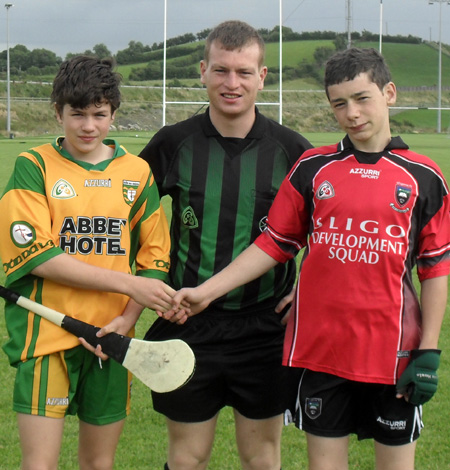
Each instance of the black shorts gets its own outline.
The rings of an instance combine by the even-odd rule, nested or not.
[[[192,348],[196,357],[196,367],[193,377],[186,385],[175,391],[163,394],[152,392],[153,404],[155,410],[172,420],[180,422],[199,422],[211,419],[225,406],[231,406],[248,419],[267,419],[283,413],[287,406],[289,391],[294,389],[287,384],[293,372],[281,365],[284,334],[285,328],[280,322],[282,317],[272,310],[255,314],[225,316],[210,311],[199,314],[191,318],[182,326],[174,324],[162,319],[157,319],[145,336],[146,340],[163,340],[173,338],[184,339]]]
[[[423,427],[422,418],[422,407],[409,404],[403,398],[397,399],[395,385],[390,385],[356,382],[341,378],[336,376],[304,369],[300,382],[295,420],[297,427],[311,434],[323,437],[342,437],[352,434],[356,434],[359,440],[371,438],[382,444],[394,446],[407,444],[414,441],[418,438]]]

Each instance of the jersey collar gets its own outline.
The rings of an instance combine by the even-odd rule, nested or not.
[[[62,145],[63,139],[64,141],[64,136],[59,136],[53,141],[52,146],[60,155],[69,160],[88,170],[92,169],[103,170],[108,166],[111,161],[126,154],[126,150],[114,139],[104,139],[103,142],[105,145],[109,146],[114,149],[114,153],[111,159],[101,162],[95,165],[89,163],[74,159],[71,154],[64,149]]]
[[[257,107],[255,105],[255,121],[251,129],[245,138],[259,139],[264,138],[265,124]],[[204,131],[205,135],[209,137],[216,136],[220,136],[220,134],[214,126],[210,118],[209,107],[208,107],[203,116],[202,126]]]
[[[404,142],[400,136],[395,136],[397,137],[393,137],[383,151],[388,151],[396,149],[409,149],[409,146]],[[346,150],[355,150],[354,145],[347,134],[340,142],[338,145],[338,149],[341,151]]]

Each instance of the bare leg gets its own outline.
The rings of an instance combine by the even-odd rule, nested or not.
[[[58,466],[58,460],[61,446],[64,424],[64,418],[59,419],[33,415],[28,415],[19,413],[17,416],[22,455],[22,470],[30,470],[34,469],[45,470],[57,470]]]
[[[202,470],[206,469],[211,455],[218,415],[207,421],[195,423],[186,423],[178,422],[167,419],[167,426],[169,435],[168,458],[168,465],[171,470]]]
[[[316,436],[307,433],[308,456],[309,462],[309,470],[348,470],[348,455],[349,437],[337,438],[328,438]]]
[[[400,446],[388,446],[375,442],[376,468],[378,470],[414,470],[414,466],[416,442],[415,442]]]
[[[79,456],[80,470],[113,470],[115,453],[124,424],[126,420],[122,420],[111,424],[99,426],[80,421]]]
[[[252,420],[244,417],[238,411],[234,410],[236,429],[236,435],[237,445],[243,470],[279,470],[281,466],[281,438],[283,422],[282,414],[268,419]]]

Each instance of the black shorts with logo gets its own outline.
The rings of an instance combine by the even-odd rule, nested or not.
[[[403,398],[397,399],[395,385],[389,385],[357,382],[341,378],[336,376],[304,369],[299,384],[295,422],[297,427],[311,434],[324,437],[342,437],[352,434],[356,434],[359,440],[371,438],[382,444],[389,445],[402,445],[412,442],[418,438],[423,427],[422,418],[422,407],[409,404]]]
[[[235,314],[229,316],[210,311],[201,313],[191,318],[182,326],[173,324],[163,319],[157,319],[145,336],[145,339],[154,341],[176,338],[186,341],[194,351],[196,358],[196,366],[194,374],[190,381],[180,389],[167,393],[152,392],[153,406],[156,411],[163,414],[172,420],[180,422],[199,422],[211,419],[225,406],[231,406],[248,419],[267,419],[283,413],[287,407],[289,391],[295,391],[296,387],[290,387],[288,382],[291,376],[296,375],[298,384],[299,374],[281,365],[285,327],[281,323],[282,316],[272,310],[242,315]]]

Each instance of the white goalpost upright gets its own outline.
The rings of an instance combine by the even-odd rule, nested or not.
[[[279,0],[279,124],[282,124],[283,100],[282,95],[282,68],[283,64],[282,51],[282,0]]]
[[[163,99],[162,122],[162,126],[165,126],[166,120],[166,53],[167,43],[166,45],[167,37],[167,0],[164,0],[164,15],[163,38]]]
[[[382,23],[383,25],[383,0],[380,0],[380,5],[379,24],[379,49],[380,55],[382,52],[382,44],[383,28]]]

